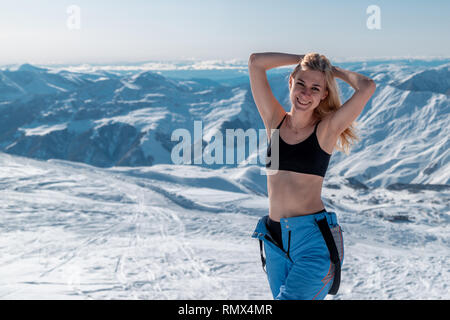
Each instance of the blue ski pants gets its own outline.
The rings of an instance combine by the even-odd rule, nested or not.
[[[339,255],[341,266],[343,261],[344,255],[342,232],[335,213],[324,211],[314,214],[280,219],[282,238],[282,247],[277,245],[273,239],[267,227],[268,214],[261,218],[258,222],[252,237],[261,240],[261,256],[274,299],[281,300],[305,300],[324,299],[333,282],[334,274],[334,266],[330,258],[330,253],[316,221],[326,218],[334,239]],[[262,253],[264,248],[265,258]]]

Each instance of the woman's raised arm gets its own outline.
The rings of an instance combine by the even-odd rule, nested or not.
[[[355,91],[351,98],[346,101],[332,116],[330,120],[330,127],[335,134],[338,135],[348,128],[352,123],[358,117],[369,100],[376,90],[376,83],[370,78],[358,73],[333,66],[332,68],[334,77],[341,79],[349,84]]]
[[[332,66],[333,75],[349,84],[353,89],[357,90],[374,89],[374,83],[372,79],[361,74],[348,70],[343,69],[336,66]]]
[[[249,64],[263,68],[264,70],[268,70],[274,68],[287,65],[297,64],[303,59],[304,55],[291,54],[274,52],[266,52],[262,53],[251,53],[249,60]]]
[[[283,117],[285,113],[284,109],[277,99],[274,96],[269,84],[266,73],[266,70],[281,66],[293,64],[298,64],[305,55],[300,55],[268,52],[266,53],[255,53],[251,54],[248,63],[248,67],[251,89],[254,100],[269,136],[270,136],[270,129],[273,128],[274,122]]]

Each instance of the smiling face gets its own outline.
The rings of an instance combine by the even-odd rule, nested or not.
[[[294,107],[300,111],[314,110],[328,94],[326,83],[325,76],[322,72],[308,69],[302,69],[297,72],[294,80],[292,77],[289,79],[290,95],[291,102]]]

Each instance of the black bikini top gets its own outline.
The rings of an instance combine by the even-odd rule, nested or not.
[[[331,155],[324,151],[320,146],[317,137],[316,132],[319,121],[315,126],[314,131],[310,136],[303,141],[294,145],[288,144],[278,135],[279,147],[279,163],[278,170],[283,170],[316,175],[324,177],[327,170]],[[267,157],[271,157],[272,141],[272,135],[267,150]],[[266,164],[266,168],[275,170],[278,168],[270,168],[272,160],[271,158]],[[283,119],[276,129],[280,128],[287,114],[286,113]]]

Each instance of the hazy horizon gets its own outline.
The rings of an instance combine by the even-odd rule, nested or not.
[[[49,68],[58,68],[71,67],[71,71],[79,70],[79,71],[91,69],[97,67],[101,69],[116,68],[126,70],[205,70],[228,69],[247,69],[247,59],[231,59],[227,60],[213,59],[174,59],[170,60],[152,60],[130,61],[94,62],[64,63],[35,63],[28,61],[24,61],[20,63],[0,64],[0,70],[13,69],[28,64],[36,67]],[[341,58],[334,58],[327,56],[332,59],[331,63],[361,63],[396,62],[406,61],[411,62],[415,61],[420,62],[433,62],[444,63],[448,60],[450,63],[450,56],[404,56],[382,57],[374,57],[370,58],[362,57],[354,57],[345,59]],[[292,65],[277,67],[276,69],[292,68]],[[268,72],[275,70],[273,69]]]
[[[446,40],[450,26],[448,15],[450,5],[449,1],[437,0],[431,2],[399,0],[394,2],[380,1],[336,2],[328,0],[315,4],[286,0],[275,3],[268,1],[228,1],[212,0],[207,2],[196,0],[187,2],[178,0],[156,1],[135,0],[126,2],[86,1],[31,2],[19,0],[12,3],[3,3],[0,15],[0,38],[2,45],[0,56],[0,66],[28,63],[36,65],[75,64],[102,64],[143,63],[149,61],[171,61],[184,60],[207,61],[212,60],[231,61],[246,61],[252,52],[283,52],[301,54],[309,52],[319,52],[336,61],[376,60],[382,57],[417,59],[450,58],[450,43]]]

